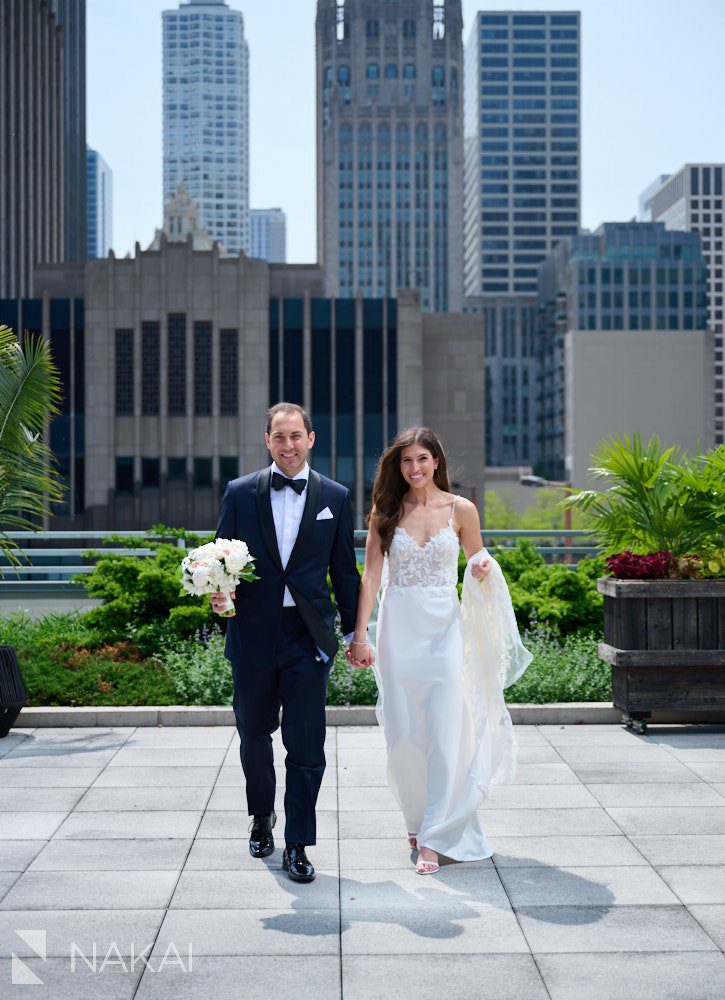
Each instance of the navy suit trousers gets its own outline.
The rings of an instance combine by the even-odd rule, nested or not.
[[[315,645],[295,608],[283,610],[282,623],[272,662],[263,663],[246,662],[234,668],[234,693],[233,704],[240,741],[240,758],[246,781],[247,806],[250,815],[266,815],[273,811],[276,785],[271,734],[279,727],[279,711],[282,707],[282,739],[286,752],[286,786],[284,804],[286,816],[285,843],[316,844],[315,806],[325,767],[324,745],[326,728],[325,709],[327,682],[331,663],[324,664]]]

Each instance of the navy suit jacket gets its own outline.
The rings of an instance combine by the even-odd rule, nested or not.
[[[334,611],[327,583],[328,568],[344,635],[354,630],[360,584],[354,549],[354,527],[349,489],[310,469],[304,509],[297,538],[286,567],[282,567],[277,541],[270,498],[271,469],[267,468],[229,482],[221,503],[215,538],[241,539],[246,542],[255,562],[256,582],[241,581],[236,587],[235,617],[227,619],[225,655],[235,666],[266,666],[273,658],[281,623],[284,589],[288,585],[306,627],[318,647],[332,660],[339,647],[334,628]],[[328,507],[333,517],[317,521],[317,514]]]

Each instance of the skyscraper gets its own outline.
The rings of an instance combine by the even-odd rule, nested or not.
[[[248,103],[248,51],[242,13],[229,8],[225,0],[184,0],[177,10],[163,11],[163,196],[165,204],[182,182],[198,207],[200,224],[232,254],[249,249],[249,126]]]
[[[269,209],[250,209],[250,247],[249,256],[262,259],[272,263],[286,263],[286,215],[279,207]]]
[[[443,311],[460,309],[462,294],[462,0],[318,0],[316,29],[317,108],[318,258],[323,265],[328,295],[350,296],[359,291],[365,296],[394,295],[400,287],[420,288],[424,310]]]
[[[85,257],[85,0],[57,0],[50,5],[42,0],[4,0],[0,5],[0,297],[21,298],[32,295],[33,269],[37,262],[58,262]],[[78,177],[78,144],[83,148],[82,176]]]
[[[87,255],[87,203],[86,180],[87,173],[86,138],[86,0],[49,0],[62,34],[63,60],[62,95],[64,135],[65,243],[65,261],[82,261]]]
[[[111,169],[97,151],[88,147],[87,156],[88,227],[87,252],[89,258],[106,257],[112,245],[112,208],[113,202]]]
[[[677,172],[664,178],[660,186],[649,195],[653,220],[663,221],[667,228],[701,233],[702,251],[708,266],[708,324],[714,335],[714,428],[716,445],[725,442],[725,380],[723,372],[725,345],[723,310],[723,178],[725,164],[686,164]]]
[[[577,233],[580,223],[580,21],[579,12],[496,12],[478,12],[466,51],[465,214],[464,286],[466,295],[537,294],[537,265],[562,237]]]

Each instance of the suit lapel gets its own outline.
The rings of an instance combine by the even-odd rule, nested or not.
[[[306,501],[296,540],[286,568],[287,573],[291,569],[296,558],[300,555],[311,535],[319,507],[321,488],[320,476],[310,468],[306,496]]]
[[[270,492],[271,472],[269,467],[260,472],[257,482],[256,501],[258,519],[261,533],[266,547],[276,567],[282,572],[283,568],[281,562],[271,504]]]

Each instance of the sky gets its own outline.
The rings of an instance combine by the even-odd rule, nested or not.
[[[595,229],[603,221],[628,220],[636,215],[639,193],[659,174],[673,172],[686,162],[725,162],[725,3],[720,0],[563,0],[551,4],[489,0],[463,0],[465,44],[478,9],[580,10],[582,14],[582,226]],[[145,248],[162,222],[162,163],[161,10],[178,7],[176,0],[87,0],[87,142],[105,158],[114,173],[113,247],[119,256],[132,251],[136,240]],[[281,207],[287,214],[288,262],[308,262],[316,259],[315,104],[315,0],[228,0],[230,6],[243,12],[250,51],[250,207]]]

